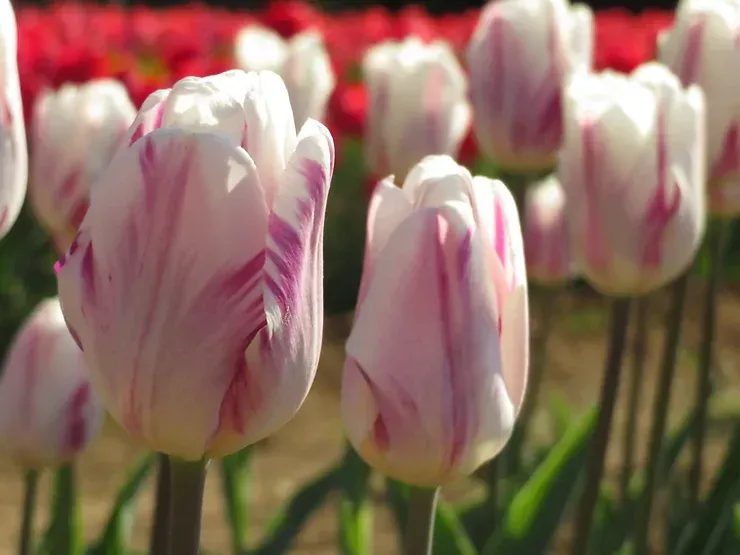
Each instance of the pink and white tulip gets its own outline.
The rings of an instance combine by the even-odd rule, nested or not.
[[[417,37],[411,37],[402,42],[387,41],[374,46],[366,52],[363,62],[363,70],[369,96],[365,142],[367,161],[376,176],[393,174],[402,179],[424,156],[438,154],[457,155],[470,125],[471,112],[467,97],[467,80],[452,48],[442,40],[425,45]]]
[[[607,294],[632,295],[649,292],[675,279],[689,267],[702,241],[705,228],[705,178],[704,97],[696,85],[683,90],[677,78],[661,64],[649,64],[640,68],[631,76],[608,72],[573,79],[566,96],[565,141],[561,155],[558,176],[566,194],[568,205],[568,220],[571,243],[578,268],[596,288]]]
[[[292,418],[309,392],[317,368],[323,330],[323,223],[334,158],[333,140],[324,126],[310,119],[296,135],[287,91],[280,77],[271,72],[244,72],[236,70],[205,78],[188,77],[176,83],[172,89],[154,92],[144,103],[124,145],[92,190],[90,206],[76,240],[58,266],[58,281],[63,310],[69,326],[84,351],[94,385],[114,419],[153,450],[188,460],[224,456],[273,433]]]
[[[17,62],[17,31],[14,10],[9,0],[0,0],[0,239],[6,235],[17,219],[25,197],[28,166],[25,128]]]
[[[321,35],[314,31],[303,31],[289,40],[285,40],[273,30],[256,25],[249,25],[237,34],[235,45],[235,57],[240,68],[246,71],[269,70],[279,74],[283,79],[288,91],[297,127],[301,126],[309,118],[320,120],[324,118],[328,101],[336,85],[336,80],[332,64]]]
[[[528,298],[521,229],[514,199],[502,182],[473,176],[447,156],[431,156],[422,160],[410,173],[401,189],[389,177],[376,187],[369,209],[364,269],[354,326],[348,341],[342,389],[342,416],[351,444],[368,463],[389,476],[415,485],[438,485],[471,472],[498,454],[508,441],[526,390],[528,363]]]
[[[136,110],[122,84],[112,79],[99,79],[80,85],[68,84],[55,91],[47,91],[41,94],[34,107],[31,159],[31,180],[29,194],[35,215],[49,231],[61,252],[65,252],[74,237],[87,209],[91,185],[104,171],[136,116]]]
[[[735,77],[740,70],[740,0],[684,0],[679,3],[673,28],[660,37],[659,58],[679,77],[684,85],[697,84],[702,88],[706,98],[706,111],[708,174],[708,207],[710,212],[719,215],[732,216],[740,214],[740,81]]]
[[[546,285],[559,285],[576,276],[570,250],[570,238],[568,234],[565,192],[555,176],[551,176],[527,188],[525,203],[524,241],[526,257],[527,273],[530,280]]]
[[[474,123],[475,134],[482,151],[506,171],[531,173],[549,170],[555,166],[558,151],[562,142],[563,127],[562,122],[563,88],[573,73],[590,71],[592,61],[593,14],[585,5],[569,6],[566,0],[497,0],[491,2],[483,9],[476,29],[468,47],[467,57],[470,75],[471,97],[475,112]]]
[[[104,419],[103,408],[91,388],[82,353],[67,329],[58,299],[54,298],[41,302],[19,332],[10,348],[0,379],[0,450],[22,466],[29,468],[40,468],[58,464],[72,459],[96,437]]]

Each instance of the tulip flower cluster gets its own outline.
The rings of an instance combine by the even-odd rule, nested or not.
[[[300,2],[275,3],[259,14],[239,15],[197,5],[158,11],[141,7],[58,5],[20,10],[16,17],[8,0],[0,2],[0,239],[18,218],[28,179],[30,207],[60,253],[55,269],[59,297],[42,302],[16,337],[0,380],[0,447],[27,469],[71,463],[97,432],[105,410],[134,440],[162,456],[172,477],[168,555],[197,554],[205,466],[274,434],[294,417],[309,393],[319,365],[324,323],[324,236],[332,205],[329,194],[343,137],[363,138],[367,172],[378,178],[368,202],[363,263],[352,329],[347,341],[341,398],[346,437],[359,457],[383,474],[419,488],[435,488],[471,474],[505,450],[524,407],[529,378],[529,280],[553,287],[580,276],[615,301],[615,329],[626,330],[628,301],[681,279],[702,244],[709,211],[731,216],[740,211],[740,89],[729,73],[715,71],[716,60],[740,70],[740,4],[712,6],[699,0],[684,0],[674,23],[668,14],[592,13],[589,8],[562,0],[497,0],[478,10],[435,18],[414,7],[393,15],[379,8],[329,15]],[[599,427],[609,429],[620,361],[613,357],[607,370]],[[592,499],[607,445],[597,443],[583,507],[593,513]],[[406,555],[430,552],[412,517]],[[483,158],[500,179],[468,170]],[[578,530],[577,541],[588,543],[589,519]]]

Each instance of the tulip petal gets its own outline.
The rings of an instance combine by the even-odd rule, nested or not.
[[[262,409],[257,413],[248,415],[246,433],[251,443],[271,434],[293,417],[304,400],[313,381],[318,364],[323,327],[323,234],[324,216],[334,161],[334,148],[331,136],[324,126],[309,119],[298,137],[298,143],[276,195],[272,212],[269,217],[267,246],[264,270],[264,303],[266,326],[247,352],[247,366],[254,369],[252,382],[235,384],[241,393],[233,393],[233,398],[251,394]],[[231,451],[234,437],[222,430],[222,434],[210,448],[210,454],[217,455]]]
[[[24,466],[38,468],[66,460],[77,454],[100,430],[104,413],[98,399],[92,395],[82,355],[67,331],[58,300],[49,298],[36,308],[15,339],[7,357],[0,381],[0,448]]]
[[[28,157],[17,63],[17,35],[15,15],[10,0],[0,0],[0,238],[4,237],[15,222],[21,209],[26,194],[28,167]]]
[[[509,396],[517,409],[521,408],[526,388],[529,360],[529,336],[527,279],[523,240],[519,215],[514,197],[502,181],[476,176],[473,181],[477,210],[479,211],[481,224],[488,234],[495,250],[495,257],[491,264],[493,284],[496,292],[501,321],[503,371]]]
[[[281,78],[271,71],[262,71],[247,74],[249,84],[244,102],[244,109],[246,116],[246,125],[241,143],[255,162],[259,172],[261,183],[265,191],[267,205],[271,206],[289,160],[296,147],[296,132],[293,114],[287,90]]]
[[[490,278],[488,240],[476,227],[470,205],[456,203],[442,207],[421,209],[399,225],[379,257],[374,274],[347,345],[347,375],[361,373],[368,391],[345,395],[343,408],[349,436],[357,449],[375,466],[395,477],[417,484],[440,483],[459,473],[468,473],[501,449],[510,435],[516,409],[509,399],[501,368],[501,352],[496,304]],[[374,422],[368,414],[367,403],[357,422],[347,401],[369,395],[373,399],[377,416]],[[345,387],[356,387],[362,383],[357,376],[347,381]],[[425,345],[418,345],[418,338],[425,338]]]
[[[357,306],[361,305],[366,292],[367,285],[371,280],[374,266],[377,258],[400,223],[411,214],[413,208],[408,195],[401,189],[395,185],[392,178],[386,178],[376,185],[368,209],[365,252],[363,264],[363,272],[358,295]]]
[[[264,249],[268,214],[254,164],[245,152],[222,136],[171,129],[158,129],[139,140],[113,162],[91,197],[91,204],[78,239],[57,272],[64,311],[85,352],[93,383],[113,415],[128,431],[166,453],[188,459],[201,459],[222,422],[221,406],[232,383],[246,372],[243,352],[266,323],[262,300]]]

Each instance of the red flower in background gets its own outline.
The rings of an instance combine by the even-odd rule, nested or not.
[[[367,99],[361,77],[361,62],[364,52],[370,45],[385,40],[398,40],[413,33],[425,41],[441,39],[449,42],[462,58],[479,15],[479,9],[433,17],[420,6],[408,6],[395,14],[379,6],[333,14],[322,12],[307,2],[296,0],[272,1],[263,12],[246,14],[194,3],[166,9],[158,9],[144,6],[92,5],[65,2],[41,8],[18,8],[19,68],[27,118],[38,93],[46,87],[57,87],[68,81],[83,82],[96,77],[111,76],[118,78],[127,86],[135,103],[141,103],[153,90],[169,87],[176,80],[188,75],[200,76],[221,72],[234,67],[233,42],[238,30],[253,21],[268,26],[287,38],[307,29],[315,29],[322,33],[339,81],[331,101],[326,122],[339,140],[341,136],[363,137]],[[628,71],[654,57],[657,35],[672,23],[673,12],[649,10],[637,15],[621,10],[609,10],[596,13],[595,68]],[[472,162],[477,156],[477,149],[472,135],[464,142],[461,161]]]

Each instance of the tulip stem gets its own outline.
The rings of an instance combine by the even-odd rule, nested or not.
[[[701,329],[701,342],[698,367],[695,406],[696,423],[692,439],[693,459],[689,474],[689,489],[690,501],[695,508],[699,500],[702,474],[703,474],[703,452],[706,435],[708,401],[712,391],[711,373],[713,361],[716,320],[716,304],[725,245],[725,239],[728,234],[729,222],[718,221],[714,226],[710,226],[707,235],[707,242],[709,250],[709,264]]]
[[[154,519],[150,543],[149,555],[159,555],[169,553],[168,541],[170,532],[169,528],[170,520],[170,465],[169,458],[163,454],[157,454],[157,460],[158,466],[155,503],[154,512]]]
[[[197,555],[199,551],[203,496],[206,474],[207,460],[193,461],[186,461],[170,457],[171,490],[170,495],[170,550],[169,555]]]
[[[600,395],[599,410],[595,433],[590,445],[585,488],[578,511],[572,555],[586,555],[588,552],[590,537],[599,490],[600,483],[604,472],[606,454],[619,387],[623,357],[625,351],[630,305],[630,298],[615,298],[611,310],[610,338],[605,371]]]
[[[251,471],[252,447],[249,446],[220,460],[222,488],[231,535],[232,550],[235,555],[243,554],[246,544],[246,526],[249,502],[248,495],[251,483]]]
[[[627,500],[629,493],[629,486],[634,467],[637,424],[637,417],[642,401],[644,386],[644,371],[647,347],[648,326],[647,326],[649,302],[647,297],[637,298],[634,304],[634,334],[632,340],[632,362],[629,375],[627,420],[623,438],[623,463],[620,478],[620,492],[623,503]]]
[[[406,530],[404,555],[432,555],[434,525],[437,501],[439,496],[439,488],[425,488],[411,487],[409,501]]]
[[[645,474],[646,478],[640,510],[636,523],[635,534],[635,555],[649,555],[649,534],[653,501],[657,484],[661,460],[661,454],[666,425],[672,385],[674,378],[688,282],[688,271],[672,285],[673,298],[671,307],[666,317],[664,342],[658,386],[655,395],[652,429],[649,441],[649,453]]]
[[[35,511],[37,495],[39,472],[30,468],[25,475],[25,493],[22,516],[22,522],[19,545],[19,555],[30,555],[33,553],[32,544],[33,523]]]

